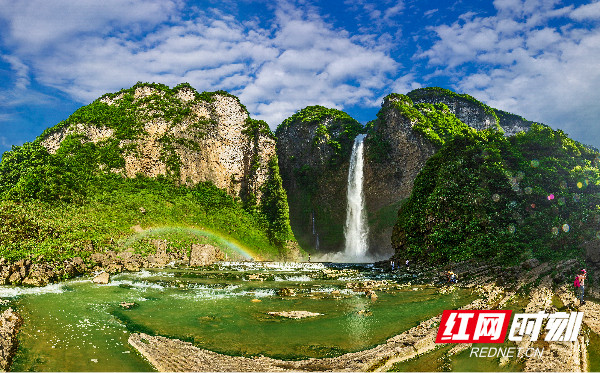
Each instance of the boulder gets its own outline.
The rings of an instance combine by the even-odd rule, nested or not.
[[[192,244],[189,266],[203,266],[210,265],[216,262],[221,261],[225,259],[225,255],[220,249],[208,244]]]
[[[5,265],[0,268],[0,285],[5,285],[9,283],[8,281],[11,273],[10,271],[10,267],[9,265]]]
[[[109,258],[103,253],[93,253],[90,257],[91,262],[95,265],[99,265],[102,266],[106,264],[104,263],[108,264]]]
[[[166,240],[160,240],[154,239],[156,240],[152,240],[152,244],[156,247],[156,253],[154,256],[157,265],[162,266],[163,266],[169,263],[170,261],[169,255],[167,253],[168,241]]]
[[[123,272],[123,266],[122,264],[110,263],[112,264],[108,264],[105,268],[105,271],[111,274]]]
[[[295,296],[296,294],[296,293],[293,289],[287,288],[282,288],[277,291],[277,295],[280,296]]]
[[[123,267],[126,271],[135,272],[139,271],[141,268],[140,263],[135,261],[128,261],[123,264]]]
[[[56,274],[53,269],[52,265],[42,263],[39,263],[31,265],[28,276],[22,280],[22,284],[28,286],[44,286],[51,282],[55,278]]]
[[[20,272],[21,271],[16,271],[12,273],[8,279],[8,282],[11,284],[19,284],[22,282],[23,278],[23,277]]]
[[[94,277],[92,281],[97,284],[108,284],[110,280],[110,276],[108,272],[102,272]]]
[[[540,261],[537,259],[533,258],[525,261],[521,264],[522,268],[527,269],[531,269],[535,268],[540,265]]]
[[[372,300],[376,300],[378,297],[374,290],[369,289],[365,291],[365,295],[371,299]]]
[[[28,286],[39,287],[45,286],[49,284],[50,280],[48,277],[27,277],[22,281],[22,285]]]
[[[0,371],[8,371],[12,362],[12,360],[17,349],[17,334],[19,329],[22,324],[22,318],[10,308],[9,308],[0,315]]]

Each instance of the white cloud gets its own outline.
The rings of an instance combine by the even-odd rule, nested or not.
[[[254,116],[264,119],[273,127],[297,110],[307,105],[320,104],[341,108],[345,105],[371,105],[376,90],[380,90],[398,69],[398,64],[388,55],[389,44],[382,43],[367,35],[352,36],[346,30],[334,28],[309,7],[299,8],[288,2],[278,2],[267,30],[258,27],[256,22],[241,22],[229,15],[208,9],[183,17],[180,1],[139,0],[79,1],[43,1],[15,2],[0,0],[0,22],[4,19],[6,26],[3,33],[4,45],[12,53],[5,58],[15,70],[19,86],[26,87],[29,79],[67,93],[80,102],[86,103],[107,92],[130,86],[138,81],[156,81],[172,86],[185,80],[200,90],[226,89],[238,95]],[[387,13],[391,18],[402,10],[403,2],[397,2]]]
[[[23,53],[37,53],[43,50],[48,50],[55,47],[57,43],[68,42],[74,37],[85,35],[109,34],[116,29],[120,32],[138,33],[168,19],[174,15],[178,6],[176,1],[170,0],[105,0],[101,1],[91,0],[80,0],[76,1],[66,0],[29,0],[24,2],[7,0],[0,0],[0,17],[7,21],[7,26],[10,37],[9,43]]]
[[[372,105],[373,91],[382,87],[389,79],[389,75],[395,73],[398,67],[397,63],[383,51],[365,45],[358,40],[350,37],[346,31],[334,29],[320,19],[307,18],[295,13],[279,11],[277,15],[277,27],[272,46],[282,52],[279,56],[257,69],[256,78],[252,83],[240,90],[240,97],[247,105],[251,112],[256,112],[258,117],[265,120],[273,126],[304,106],[318,104],[340,108],[346,105]],[[280,98],[270,103],[270,98],[275,96]]]
[[[600,84],[600,71],[597,67],[600,59],[600,30],[571,23],[569,17],[581,17],[582,12],[597,9],[595,4],[578,8],[574,11],[569,7],[558,8],[558,1],[526,0],[495,0],[497,14],[489,17],[482,17],[471,14],[452,24],[432,28],[438,38],[430,48],[418,56],[427,60],[431,68],[437,69],[439,73],[454,77],[456,90],[470,94],[495,107],[522,115],[528,119],[544,122],[556,128],[561,128],[581,141],[600,145],[600,128],[594,118],[600,117],[600,93],[597,88]]]
[[[581,6],[572,11],[570,15],[573,19],[578,20],[596,20],[600,19],[600,1],[598,1],[593,3],[584,5]]]
[[[390,21],[392,18],[397,16],[401,14],[405,7],[404,2],[400,0],[397,0],[394,5],[391,6],[386,9],[385,9],[384,13],[383,18],[386,21]]]

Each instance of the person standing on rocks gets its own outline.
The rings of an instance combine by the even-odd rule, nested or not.
[[[586,304],[585,303],[584,296],[586,275],[587,273],[585,269],[582,269],[579,275],[576,276],[575,283],[575,287],[579,287],[580,291],[580,297],[579,295],[580,305]]]
[[[456,284],[458,280],[458,278],[456,274],[454,272],[450,271],[448,273],[448,282],[452,284]]]

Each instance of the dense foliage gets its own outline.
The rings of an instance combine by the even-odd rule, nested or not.
[[[82,247],[82,235],[99,247],[113,246],[111,238],[122,238],[131,233],[131,225],[144,222],[148,225],[170,224],[175,222],[184,226],[202,226],[221,232],[249,245],[264,258],[278,258],[286,242],[294,239],[289,228],[287,200],[282,186],[276,157],[268,165],[269,178],[262,191],[267,198],[254,209],[245,208],[249,202],[236,199],[209,183],[200,184],[192,187],[181,185],[179,174],[181,163],[177,150],[201,151],[199,141],[211,127],[212,121],[198,121],[191,113],[191,106],[199,101],[212,101],[216,95],[232,96],[223,91],[198,93],[186,83],[172,89],[160,84],[138,83],[132,88],[106,95],[90,104],[79,109],[66,120],[47,130],[35,141],[5,152],[0,163],[0,214],[4,218],[0,239],[0,255],[12,258],[46,256],[60,257],[72,254],[71,248]],[[185,138],[169,136],[169,131],[159,139],[162,148],[160,158],[167,166],[167,176],[151,179],[140,176],[130,180],[122,176],[126,155],[136,156],[137,148],[133,140],[148,136],[143,125],[158,118],[171,127],[184,121],[196,130],[186,132]],[[245,134],[254,145],[254,153],[258,155],[259,137],[275,138],[265,122],[247,118]],[[42,141],[65,128],[70,128],[72,132],[63,139],[55,153],[51,153],[42,145]],[[91,127],[113,130],[111,135],[103,140],[94,142],[78,129]],[[181,100],[176,96],[181,89],[191,90],[194,98],[190,101]],[[129,219],[140,206],[157,213]],[[134,97],[137,88],[154,89],[147,96]],[[112,222],[103,216],[102,209],[114,214]],[[77,224],[85,226],[83,232],[76,232]],[[85,218],[86,224],[76,221]],[[65,219],[59,216],[63,210]],[[255,195],[252,204],[257,204]],[[256,164],[261,160],[253,159]]]
[[[279,172],[277,156],[273,156],[269,161],[268,165],[269,169],[269,175],[267,181],[262,185],[263,192],[260,205],[260,209],[267,221],[267,229],[268,235],[272,243],[279,247],[285,247],[286,242],[293,239],[292,231],[290,226],[288,202],[286,193],[283,187],[283,182]]]
[[[326,144],[332,149],[333,155],[330,160],[330,165],[335,166],[348,157],[350,153],[354,139],[359,134],[365,131],[360,123],[345,112],[335,109],[327,108],[318,106],[309,106],[299,111],[290,117],[284,120],[277,128],[276,133],[277,134],[295,124],[306,125],[317,125],[312,142],[313,146],[316,147]]]
[[[411,128],[422,135],[438,147],[441,147],[447,141],[463,131],[469,131],[473,132],[476,131],[459,120],[444,103],[438,103],[434,104],[424,103],[414,104],[410,97],[401,94],[393,93],[384,98],[384,105],[377,115],[377,119],[368,123],[366,127],[368,135],[366,141],[368,145],[368,158],[377,162],[383,162],[387,160],[391,151],[391,145],[382,132],[387,125],[388,116],[392,110],[393,115],[399,115],[410,122]]]
[[[290,207],[290,217],[295,237],[304,248],[326,251],[343,250],[344,240],[344,225],[345,207],[340,205],[340,198],[344,198],[346,189],[347,171],[354,141],[357,135],[364,132],[364,127],[357,121],[342,111],[321,106],[309,106],[299,111],[282,122],[277,129],[279,151]]]
[[[582,243],[600,234],[600,173],[598,169],[600,159],[597,153],[570,139],[563,133],[535,123],[529,132],[522,132],[508,139],[497,131],[489,130],[478,132],[465,130],[448,140],[438,152],[430,158],[416,179],[411,196],[400,209],[392,240],[398,255],[439,263],[450,260],[457,261],[476,257],[502,260],[511,262],[529,257],[546,259],[580,256]]]
[[[496,110],[467,94],[461,94],[439,87],[424,87],[426,88],[415,89],[407,94],[415,101],[423,99],[429,99],[438,97],[451,98],[473,105],[479,106],[487,114],[495,118],[497,124],[500,123]]]
[[[280,248],[272,244],[259,217],[246,212],[239,201],[209,182],[201,183],[193,187],[177,186],[165,178],[152,179],[140,177],[131,179],[108,174],[98,178],[81,203],[70,203],[54,201],[48,202],[35,199],[24,201],[0,200],[0,216],[3,222],[0,228],[0,256],[14,260],[27,257],[53,261],[61,260],[77,255],[85,258],[95,251],[113,250],[120,251],[132,247],[133,225],[145,228],[159,228],[170,233],[203,230],[218,232],[219,236],[242,243],[251,252],[258,257],[266,259],[280,258]],[[207,241],[206,233],[189,238],[195,243]],[[226,249],[222,242],[208,242]],[[183,240],[180,236],[177,241],[170,242],[175,246]],[[145,247],[133,245],[134,249],[143,251]]]

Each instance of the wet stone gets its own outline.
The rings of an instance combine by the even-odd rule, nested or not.
[[[110,280],[110,276],[108,272],[103,272],[94,277],[92,281],[97,284],[108,284]]]
[[[268,312],[269,315],[293,319],[300,319],[304,318],[320,316],[324,314],[319,313],[315,313],[307,311],[287,311],[277,312],[273,311],[275,312]]]

